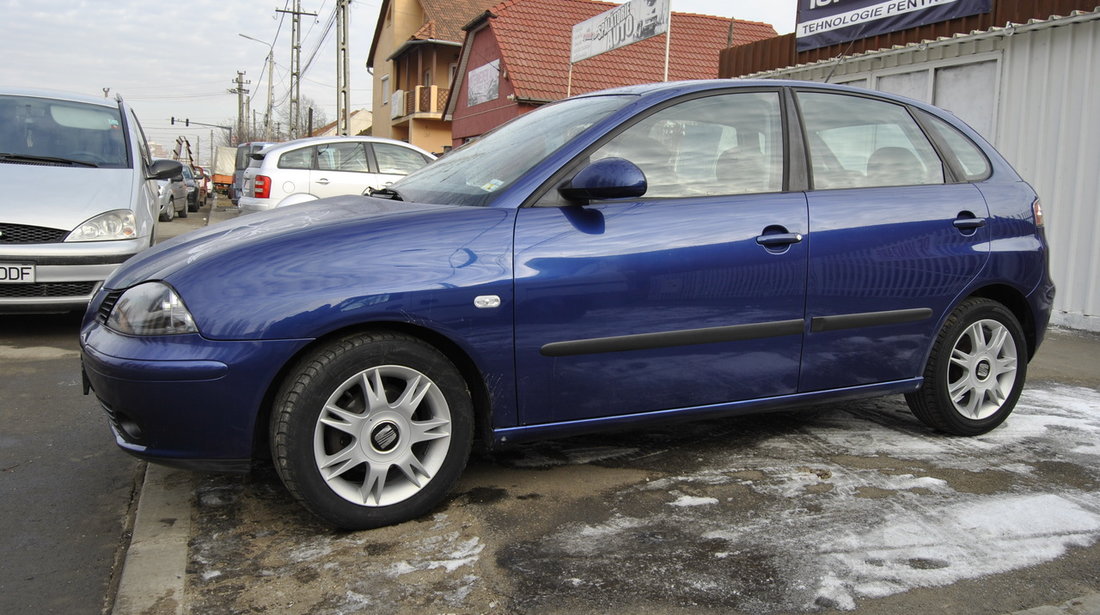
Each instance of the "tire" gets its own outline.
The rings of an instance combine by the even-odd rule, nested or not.
[[[174,199],[170,199],[166,208],[160,215],[159,220],[165,222],[169,222],[173,220],[175,212],[174,203]]]
[[[922,422],[933,429],[955,435],[972,436],[987,433],[1002,423],[1013,410],[1020,396],[1026,377],[1028,350],[1021,326],[1013,313],[1000,303],[985,298],[972,298],[963,302],[951,313],[937,337],[924,372],[924,382],[918,391],[906,395],[906,400],[914,415]]]
[[[430,511],[446,497],[463,471],[469,456],[473,434],[473,408],[467,384],[455,366],[441,352],[417,338],[387,333],[361,333],[334,340],[303,359],[290,371],[277,394],[271,420],[271,449],[276,470],[292,495],[316,516],[340,528],[352,530],[368,529],[414,519]]]
[[[179,213],[178,217],[182,219],[183,218],[188,218],[189,205],[185,200],[185,205],[181,210]]]

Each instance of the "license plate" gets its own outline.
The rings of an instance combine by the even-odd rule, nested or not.
[[[0,263],[0,283],[35,283],[35,265],[31,264],[7,263]]]

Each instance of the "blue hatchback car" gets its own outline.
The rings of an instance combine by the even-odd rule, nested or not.
[[[269,456],[290,492],[314,513],[338,527],[368,528],[418,517],[443,500],[462,472],[475,438],[490,446],[617,427],[754,412],[861,397],[903,393],[916,417],[938,432],[979,435],[1005,421],[1021,394],[1028,362],[1043,339],[1054,295],[1037,195],[997,152],[964,123],[935,107],[888,95],[817,83],[725,80],[636,86],[574,97],[524,115],[370,197],[339,197],[238,219],[174,239],[122,265],[92,301],[81,330],[85,380],[106,411],[120,448],[154,462],[208,469],[247,469],[252,460]]]

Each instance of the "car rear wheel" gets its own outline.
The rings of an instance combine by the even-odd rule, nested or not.
[[[189,204],[185,201],[184,207],[180,210],[179,215],[180,218],[187,218],[188,216]]]
[[[345,529],[366,529],[405,521],[423,515],[443,500],[461,474],[469,455],[473,431],[472,404],[465,381],[457,369],[442,353],[419,339],[390,333],[362,333],[335,340],[306,357],[293,368],[278,394],[272,416],[271,439],[275,467],[290,492],[310,511],[332,524]]]
[[[934,429],[956,435],[970,436],[986,433],[1002,423],[1015,408],[1026,377],[1028,351],[1021,326],[1013,313],[1000,303],[985,298],[973,298],[963,302],[950,315],[937,338],[924,373],[924,383],[917,392],[906,395],[906,401],[917,418]]]

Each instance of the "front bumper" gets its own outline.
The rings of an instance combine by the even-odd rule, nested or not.
[[[119,447],[135,456],[170,465],[217,470],[246,468],[252,457],[258,428],[257,421],[278,372],[310,340],[239,341],[211,341],[199,335],[131,337],[115,333],[94,320],[84,326],[81,335],[82,362],[87,391],[92,390],[108,416]]]
[[[9,263],[32,264],[35,268],[35,282],[30,284],[0,283],[0,313],[65,311],[85,308],[106,278],[126,260],[149,247],[149,237],[131,240],[58,244],[6,244],[0,254],[0,262]]]

